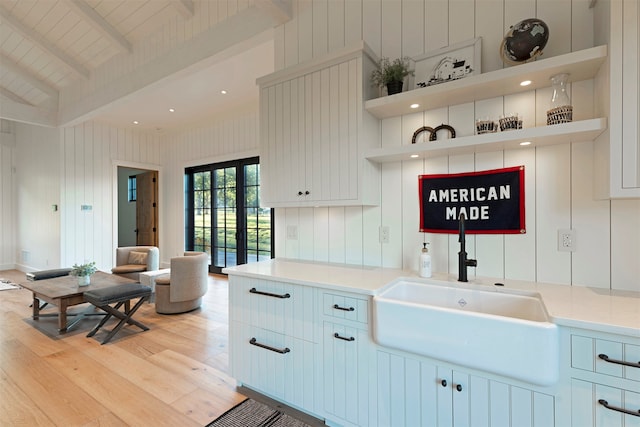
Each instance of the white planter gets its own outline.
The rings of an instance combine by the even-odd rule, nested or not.
[[[78,286],[88,286],[90,283],[90,275],[85,275],[87,276],[77,276],[78,280]]]

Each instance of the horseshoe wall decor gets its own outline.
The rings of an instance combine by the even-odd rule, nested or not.
[[[417,137],[423,132],[429,132],[430,134],[429,140],[433,140],[431,138],[435,136],[434,129],[430,127],[426,126],[423,126],[415,131],[412,138],[412,144],[415,144],[416,142]]]
[[[449,126],[450,125],[440,124],[442,125],[438,126],[434,129],[432,129],[429,140],[431,141],[435,141],[437,136],[437,132],[440,130],[445,129],[449,131],[450,133],[450,138],[454,138],[456,137],[456,133],[453,127]]]

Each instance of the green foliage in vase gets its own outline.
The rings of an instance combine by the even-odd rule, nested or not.
[[[382,57],[378,62],[376,67],[371,74],[371,79],[373,84],[379,87],[385,87],[388,83],[396,81],[403,81],[406,76],[410,75],[414,75],[414,70],[410,69],[411,58],[407,56],[396,59],[392,61],[386,57]]]
[[[96,265],[95,261],[90,263],[80,264],[74,264],[71,270],[70,275],[75,276],[89,276],[97,271]]]

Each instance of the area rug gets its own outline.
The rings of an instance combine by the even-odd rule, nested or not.
[[[14,283],[9,280],[0,278],[0,291],[5,290],[18,289],[21,287],[20,286]]]
[[[298,420],[286,414],[282,411],[261,403],[249,398],[240,403],[226,412],[205,427],[310,427],[309,425]]]

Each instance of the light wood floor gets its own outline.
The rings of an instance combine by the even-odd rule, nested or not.
[[[24,289],[0,291],[0,426],[204,426],[246,397],[236,390],[236,384],[228,373],[228,293],[226,277],[211,275],[208,292],[200,309],[180,315],[158,315],[153,304],[144,304],[134,317],[151,328],[145,332],[128,324],[106,346],[99,343],[114,323],[108,323],[105,331],[101,330],[92,338],[84,337],[97,321],[96,317],[85,319],[64,335],[57,334],[55,317],[42,318],[37,321],[31,320],[31,293]],[[0,271],[0,277],[17,282],[24,281],[24,273],[14,270]]]

